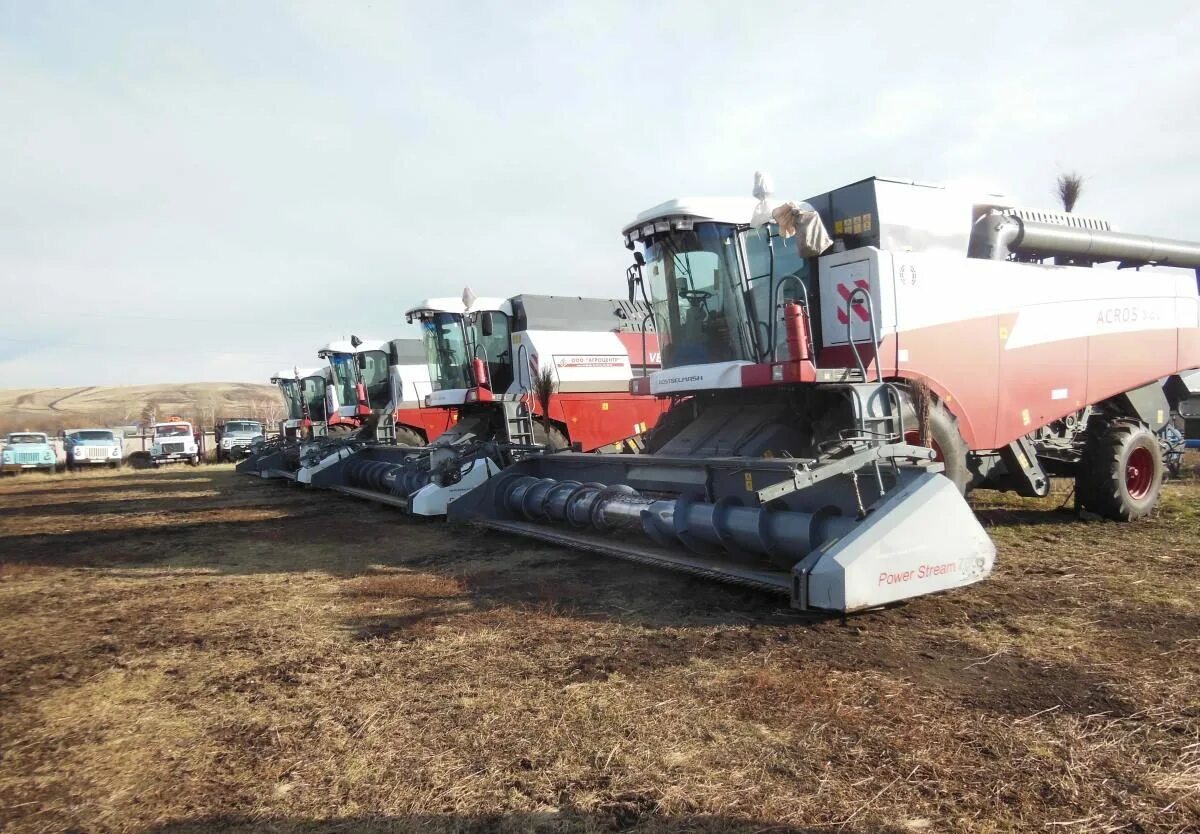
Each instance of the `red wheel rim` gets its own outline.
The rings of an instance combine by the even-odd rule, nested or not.
[[[1139,500],[1145,497],[1150,491],[1153,483],[1154,465],[1153,457],[1148,449],[1141,446],[1132,451],[1127,460],[1125,471],[1125,482],[1128,494],[1135,500]]]
[[[935,461],[944,462],[944,457],[943,452],[939,444],[932,438],[930,438],[928,444],[921,443],[919,431],[911,430],[905,433],[904,440],[908,445],[917,446],[929,445],[927,446],[935,451]]]

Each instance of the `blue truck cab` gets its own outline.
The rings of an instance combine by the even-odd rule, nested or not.
[[[66,433],[64,441],[65,464],[68,471],[96,466],[119,467],[123,460],[123,439],[111,430],[105,429],[76,429]]]
[[[0,471],[4,474],[16,474],[24,470],[38,469],[53,473],[57,470],[56,454],[46,434],[38,432],[14,432],[7,435],[0,453]]]

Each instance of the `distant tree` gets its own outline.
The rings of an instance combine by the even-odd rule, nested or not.
[[[143,405],[139,415],[139,421],[143,427],[147,426],[155,421],[156,413],[156,404],[152,399],[148,399]]]
[[[1073,211],[1084,187],[1085,179],[1083,175],[1077,172],[1061,173],[1056,180],[1056,194],[1064,211],[1069,213]]]
[[[218,418],[222,400],[216,391],[210,389],[201,391],[197,397],[196,406],[197,417],[201,424],[207,427],[214,426]]]

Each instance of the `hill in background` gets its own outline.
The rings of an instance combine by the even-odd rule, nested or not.
[[[283,403],[276,388],[264,383],[203,383],[34,389],[0,389],[0,431],[25,430],[56,432],[62,429],[93,426],[109,427],[131,425],[176,416],[210,426],[218,419],[245,417],[267,421],[279,421],[283,415]]]

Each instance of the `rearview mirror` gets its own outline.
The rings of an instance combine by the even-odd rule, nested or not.
[[[490,311],[486,311],[481,314],[480,322],[482,335],[486,337],[492,336],[494,332],[494,328],[493,313]]]

